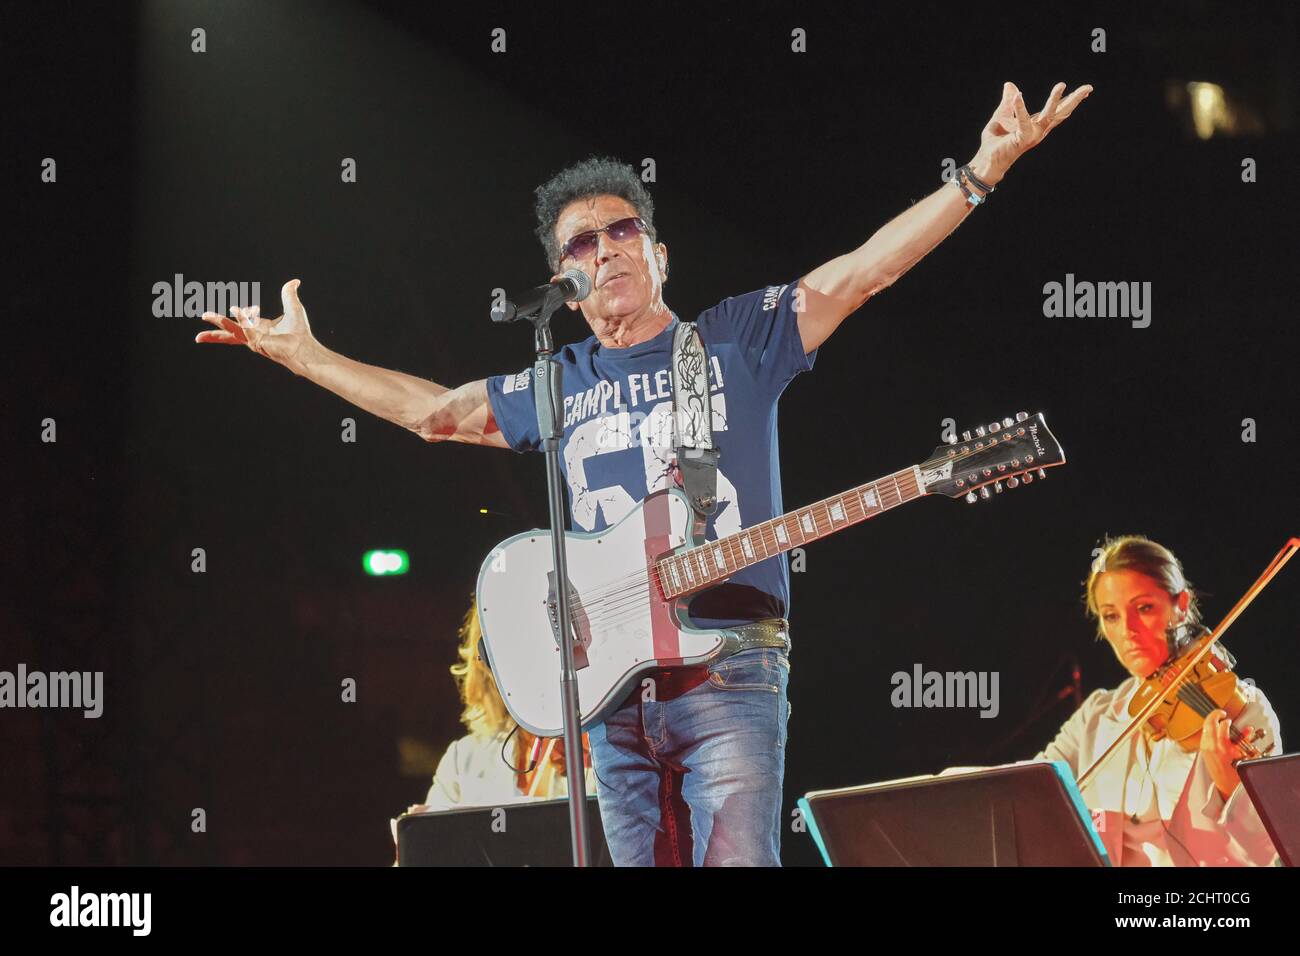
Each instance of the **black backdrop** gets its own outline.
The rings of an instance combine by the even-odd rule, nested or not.
[[[422,796],[433,759],[460,730],[448,666],[479,562],[498,539],[545,521],[541,456],[423,443],[246,351],[193,344],[198,320],[154,317],[152,284],[173,279],[260,282],[265,313],[278,314],[278,287],[296,276],[317,335],[335,351],[451,385],[529,364],[529,334],[487,321],[491,289],[540,283],[548,273],[531,229],[531,188],[591,152],[656,161],[657,226],[673,262],[667,302],[689,317],[726,296],[794,278],[856,245],[939,183],[944,157],[967,160],[1008,78],[1037,111],[1055,81],[1096,88],[1074,117],[1014,167],[993,198],[908,275],[845,322],[781,401],[783,492],[790,508],[915,461],[939,443],[943,418],[967,427],[1021,410],[1044,410],[1070,460],[1044,483],[978,506],[930,499],[817,545],[792,580],[794,641],[786,805],[809,790],[1033,756],[1070,712],[1066,701],[1025,722],[1079,661],[1085,692],[1123,677],[1083,616],[1078,593],[1094,547],[1105,533],[1144,532],[1177,551],[1216,622],[1290,533],[1297,534],[1294,269],[1295,8],[1150,2],[1142,12],[990,11],[982,24],[968,5],[792,5],[756,14],[722,7],[552,10],[475,6],[171,2],[128,5],[49,4],[6,10],[11,263],[5,411],[5,577],[0,668],[104,670],[107,700],[99,722],[64,712],[0,711],[0,861],[12,863],[386,863],[389,816]],[[1300,725],[1297,577],[1291,568],[1237,626],[1228,644],[1273,700],[1286,735]],[[913,666],[1000,673],[1000,714],[892,708],[889,676]],[[1043,283],[1077,278],[1152,283],[1152,323],[1043,317]],[[1262,134],[1199,141],[1165,101],[1168,85],[1212,79],[1262,112]],[[412,573],[398,580],[362,577],[361,551],[384,545],[409,549]],[[816,861],[806,836],[786,834],[787,864]],[[340,442],[340,420],[357,418],[358,442]],[[561,342],[589,334],[566,312]],[[57,184],[39,182],[45,156],[57,158]],[[490,30],[507,29],[507,53],[490,52]],[[807,30],[808,53],[790,52],[792,28]],[[1241,182],[1242,158],[1258,161],[1258,183]],[[345,677],[358,680],[358,702],[339,702]],[[342,158],[357,160],[357,183],[340,182]],[[192,28],[206,29],[207,53],[190,52]],[[57,421],[57,444],[39,440],[44,418]],[[207,573],[190,572],[194,547],[206,549]],[[1107,29],[1107,52],[1089,51],[1096,26]],[[193,808],[205,808],[207,833],[190,831]],[[1245,417],[1256,419],[1258,441],[1240,440]]]

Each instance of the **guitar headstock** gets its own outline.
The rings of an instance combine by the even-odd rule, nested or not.
[[[955,498],[963,497],[970,503],[1001,493],[1004,487],[1012,489],[1046,476],[1046,469],[1064,464],[1066,459],[1062,447],[1048,428],[1041,412],[1032,416],[1020,411],[1014,418],[1005,418],[963,433],[949,444],[937,446],[929,459],[919,465],[923,493],[936,493]]]

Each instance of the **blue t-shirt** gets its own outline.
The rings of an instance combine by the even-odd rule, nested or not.
[[[561,467],[569,488],[570,531],[596,532],[617,523],[651,492],[668,487],[674,454],[670,361],[677,316],[674,312],[668,326],[654,338],[623,349],[604,348],[594,334],[578,345],[564,346],[556,356],[563,367],[564,415]],[[777,401],[795,375],[812,367],[817,350],[805,355],[793,306],[797,281],[729,298],[698,316],[697,325],[708,354],[714,442],[720,453],[717,481],[718,506],[707,522],[706,540],[733,534],[783,513],[777,431]],[[789,615],[789,563],[784,553],[739,571],[725,582],[693,597],[689,615],[698,627],[724,627],[764,618]],[[492,376],[487,381],[492,412],[508,445],[517,452],[540,450],[531,367],[517,374]]]

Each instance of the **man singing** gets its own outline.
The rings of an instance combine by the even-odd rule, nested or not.
[[[589,732],[603,827],[616,865],[778,865],[787,717],[789,575],[781,557],[755,564],[692,600],[689,615],[699,628],[770,622],[780,641],[734,654],[706,668],[682,668],[659,674],[652,701],[637,692]],[[664,302],[669,248],[655,234],[652,199],[631,167],[594,157],[564,170],[537,191],[538,234],[553,272],[581,269],[591,278],[593,293],[568,308],[581,311],[593,334],[585,342],[560,349],[565,397],[561,459],[570,494],[571,530],[598,531],[616,523],[643,499],[673,481],[673,443],[643,437],[671,414],[670,353],[678,317]],[[1086,84],[1064,98],[1065,83],[1055,85],[1042,111],[1030,114],[1017,87],[1006,82],[1000,104],[983,130],[977,154],[952,180],[878,230],[864,245],[790,281],[725,300],[698,316],[698,327],[708,355],[715,446],[720,450],[716,506],[705,537],[717,539],[781,514],[776,403],[793,376],[813,366],[817,350],[846,317],[895,281],[945,238],[1000,181],[1014,162],[1068,116],[1093,89]],[[196,341],[245,345],[356,404],[433,442],[450,440],[524,451],[540,450],[531,369],[449,388],[409,375],[363,364],[329,351],[313,337],[293,279],[282,290],[284,314],[276,320],[261,319],[256,308],[202,316],[219,330],[199,333]],[[618,413],[636,413],[637,429],[610,426]]]

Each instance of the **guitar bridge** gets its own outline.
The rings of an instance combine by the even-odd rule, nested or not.
[[[587,651],[591,642],[591,633],[586,611],[582,608],[577,591],[569,581],[568,590],[568,599],[574,625],[572,629],[574,634],[573,651],[575,669],[582,669],[588,666]],[[555,571],[548,571],[548,586],[547,611],[551,626],[553,639],[559,648],[562,630],[560,624],[557,590],[555,586]]]

